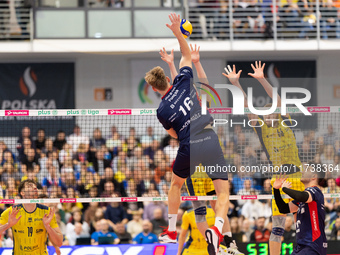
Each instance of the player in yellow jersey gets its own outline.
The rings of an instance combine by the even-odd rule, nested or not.
[[[293,125],[289,114],[284,115],[276,114],[267,115],[262,118],[253,114],[247,114],[252,126],[259,126],[254,128],[254,129],[260,140],[262,147],[266,154],[267,158],[274,169],[278,171],[283,170],[288,175],[288,179],[292,184],[292,188],[296,190],[303,191],[304,189],[304,184],[300,181],[301,175],[302,165],[298,155],[298,150],[294,133],[288,126]],[[280,254],[281,248],[281,237],[283,236],[285,225],[286,215],[280,213],[274,199],[272,202],[272,218],[273,226],[269,244],[270,246],[270,254]],[[247,74],[258,80],[268,94],[271,98],[273,94],[273,89],[269,82],[264,78],[264,68],[265,64],[261,65],[261,61],[257,62],[252,66],[254,73]],[[233,69],[229,66],[225,68],[226,74],[222,74],[227,77],[233,85],[241,89],[245,97],[245,107],[248,107],[247,101],[247,97],[242,88],[239,82],[239,78],[242,71],[240,70],[237,74],[234,64]],[[281,107],[281,99],[279,95],[277,95],[277,107]],[[275,181],[274,176],[271,181],[272,185]],[[281,124],[283,120],[287,124]]]
[[[178,240],[179,245],[179,249],[177,255],[208,255],[207,248],[207,243],[204,237],[201,233],[197,226],[195,218],[195,212],[192,208],[183,214],[182,218],[181,233]],[[206,220],[209,227],[214,226],[215,220],[215,214],[212,208],[208,207],[206,209]],[[186,244],[183,248],[185,242],[188,231],[189,233]]]
[[[47,237],[58,247],[62,246],[63,236],[57,224],[54,213],[54,209],[50,209],[49,207],[39,204],[29,203],[31,204],[21,204],[15,205],[7,209],[1,214],[0,221],[0,235],[9,228],[12,228],[13,236],[14,240],[13,255],[20,255],[24,254],[31,255],[37,255],[48,254],[47,247]],[[25,180],[19,184],[18,192],[23,199],[38,199],[38,192],[36,184],[33,180]]]

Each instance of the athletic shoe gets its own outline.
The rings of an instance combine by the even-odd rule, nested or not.
[[[225,246],[221,244],[220,244],[219,248],[218,255],[228,255],[228,248]]]
[[[238,248],[234,239],[232,243],[230,243],[230,247],[228,248],[227,249],[228,254],[231,255],[243,255],[245,254],[239,251],[238,252]]]
[[[208,254],[211,255],[217,255],[217,254],[219,250],[219,246],[222,240],[223,240],[223,236],[219,231],[216,226],[212,226],[214,227],[208,228],[205,232],[206,240],[208,244]]]
[[[175,231],[168,231],[168,228],[164,229],[163,231],[159,236],[159,241],[163,243],[177,243],[177,232]]]

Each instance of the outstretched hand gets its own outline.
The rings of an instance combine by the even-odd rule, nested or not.
[[[234,64],[233,67],[233,71],[230,66],[229,64],[228,66],[224,68],[224,69],[226,73],[222,73],[223,75],[229,79],[232,84],[236,83],[239,80],[241,72],[243,71],[241,70],[238,71],[240,72],[236,73],[236,68]]]
[[[167,27],[172,30],[172,32],[176,35],[177,31],[178,32],[182,33],[180,31],[180,26],[181,22],[180,15],[178,15],[175,13],[171,13],[169,16],[169,18],[171,22],[171,24],[166,24]]]
[[[191,54],[191,58],[193,63],[196,63],[200,61],[200,53],[199,55],[200,46],[196,47],[198,46],[195,44],[195,48],[193,48],[192,44],[190,44]]]
[[[251,65],[252,69],[253,69],[254,73],[248,73],[248,75],[249,75],[256,79],[260,79],[264,78],[264,70],[265,64],[264,62],[262,66],[261,63],[261,61],[256,61],[255,63],[255,67],[252,63]]]
[[[282,173],[280,173],[279,177],[277,174],[275,180],[275,181],[272,186],[274,187],[272,188],[279,189],[283,187],[284,187],[283,184],[286,183],[285,185],[289,185],[287,184],[291,183],[286,181],[288,177],[286,177],[285,173],[283,176]],[[286,187],[288,186],[285,186]]]
[[[19,219],[20,220],[22,216],[21,214],[17,219],[16,217],[20,209],[21,208],[15,207],[13,207],[12,211],[9,215],[8,222],[9,226],[11,227],[18,223]]]
[[[170,54],[167,54],[167,53],[164,47],[163,48],[162,50],[161,48],[159,54],[161,55],[161,59],[164,61],[168,64],[172,64],[174,61],[174,49],[172,49]]]
[[[44,226],[45,226],[49,225],[53,218],[55,210],[55,208],[51,208],[49,214],[45,214],[43,217],[43,221],[42,219]]]

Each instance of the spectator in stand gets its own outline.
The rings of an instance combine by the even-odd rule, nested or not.
[[[179,146],[178,141],[177,139],[171,137],[169,143],[170,144],[163,149],[163,150],[166,156],[167,155],[168,157],[171,164],[174,160],[175,160]]]
[[[151,159],[152,162],[155,158],[156,151],[157,152],[160,148],[160,142],[157,140],[153,140],[150,144],[150,146],[146,147],[143,152],[144,155],[149,156],[147,157]]]
[[[256,224],[255,222],[256,227],[253,233],[251,234],[250,239],[251,242],[269,242],[270,232],[266,227],[265,229],[265,217],[260,217],[256,220]]]
[[[114,244],[118,244],[120,241],[118,237],[115,233],[111,232],[109,232],[109,225],[106,219],[101,219],[98,224],[98,231],[92,233],[91,238],[91,245],[98,245],[99,237],[113,237],[114,239]]]
[[[91,152],[95,152],[103,146],[101,145],[105,145],[106,144],[106,140],[102,137],[102,133],[100,129],[101,128],[95,128],[93,132],[93,137],[90,141],[90,150]]]
[[[326,213],[328,213],[330,217],[330,222],[334,221],[336,219],[337,215],[337,209],[340,208],[340,199],[338,198],[325,198],[325,200],[324,204]],[[323,189],[323,193],[326,194],[335,194],[340,193],[340,187],[336,186],[336,183],[334,179],[328,179],[327,182],[327,187]]]
[[[47,168],[48,170],[48,175],[43,178],[42,183],[43,188],[50,189],[51,186],[58,186],[60,182],[60,175],[58,170],[55,166],[51,165]]]
[[[294,222],[292,217],[291,216],[287,216],[286,218],[285,225],[285,230],[282,238],[282,242],[289,243],[296,242],[296,232],[292,228]]]
[[[111,135],[106,141],[106,146],[109,150],[113,156],[117,156],[119,151],[121,151],[122,150],[123,142],[120,135],[117,130],[117,128],[113,126],[111,129]]]
[[[335,221],[335,222],[332,228],[330,236],[330,240],[340,240],[340,217],[338,217]]]
[[[20,174],[16,168],[15,168],[13,164],[9,163],[5,163],[0,169],[0,177],[2,182],[6,182],[11,178],[12,178],[16,181],[20,181]]]
[[[259,34],[258,33],[262,32],[262,29],[264,25],[264,21],[263,17],[261,13],[261,3],[256,0],[250,0],[250,2],[248,2],[248,6],[245,9],[245,13],[247,14],[247,18],[246,27],[251,30],[247,33],[254,33],[254,35],[258,37],[259,37]],[[252,39],[255,37],[251,35],[250,39]]]
[[[72,157],[73,159],[73,165],[78,166],[80,166],[80,164],[84,164],[88,163],[87,154],[86,145],[82,144],[79,144],[76,154],[75,152]]]
[[[99,208],[99,203],[97,202],[90,202],[88,207],[86,209],[84,213],[84,219],[89,225],[90,227],[90,223],[94,220],[96,210]]]
[[[107,0],[109,8],[110,7],[120,8],[124,7],[124,0]]]
[[[300,27],[301,20],[303,16],[303,14],[297,2],[295,2],[292,0],[287,0],[287,4],[280,8],[280,20],[284,27],[285,31],[286,31],[290,33],[295,34],[299,31]]]
[[[114,172],[115,173],[119,170],[122,165],[126,165],[127,163],[127,153],[124,151],[119,151],[118,154],[118,156],[114,157],[114,159],[112,161],[111,165]]]
[[[161,208],[156,208],[153,213],[153,219],[151,221],[153,228],[152,232],[158,236],[163,230],[164,228],[161,227],[167,227],[168,224],[163,217],[163,213]]]
[[[260,195],[272,195],[272,187],[270,183],[270,179],[265,179],[263,183],[263,189],[260,193]],[[258,200],[262,203],[267,203],[267,200],[263,199],[262,200]]]
[[[157,165],[157,167],[155,169],[154,179],[156,184],[159,185],[162,179],[163,179],[167,172],[170,172],[171,174],[171,168],[168,166],[167,165],[165,160],[161,160]],[[160,190],[159,187],[158,188],[157,186],[158,190]]]
[[[143,221],[141,216],[142,214],[138,211],[132,211],[131,213],[133,216],[132,220],[127,223],[127,232],[131,234],[132,238],[133,238],[138,234],[143,231],[143,225],[142,227]]]
[[[335,157],[334,146],[329,144],[324,147],[324,150],[320,157],[321,164],[325,164],[330,165],[334,163],[334,155]]]
[[[1,164],[2,167],[5,163],[15,164],[13,154],[9,151],[4,151],[2,155],[3,156]]]
[[[158,241],[158,239],[156,235],[151,232],[152,230],[152,223],[148,220],[144,220],[142,225],[143,229],[144,230],[133,238],[133,243],[138,244],[148,244],[157,243]]]
[[[337,8],[333,5],[333,1],[331,0],[327,0],[325,1],[321,1],[320,6],[321,19],[320,20],[321,33],[322,39],[335,38],[337,37],[337,22],[338,16],[337,12],[338,12]]]
[[[135,175],[141,175],[142,179],[143,178],[137,185],[137,192],[138,196],[143,196],[149,189],[152,184],[156,187],[157,187],[156,183],[155,182],[152,178],[151,170],[147,169],[144,170],[141,168],[139,173],[139,169],[134,169]]]
[[[234,217],[230,219],[230,227],[232,234],[232,239],[237,243],[247,242],[247,238],[243,231],[241,229],[238,222],[238,218],[236,217]]]
[[[96,151],[95,155],[96,155],[94,159],[91,161],[93,165],[94,170],[100,175],[98,176],[103,176],[106,168],[108,168],[112,165],[111,164],[110,160],[104,159],[105,153],[103,149],[100,149]]]
[[[248,177],[241,177],[241,182],[243,178],[244,179],[243,184],[243,188],[238,191],[237,194],[238,195],[251,195],[251,192],[255,190],[252,187],[252,180]],[[238,204],[241,206],[245,204],[245,200],[238,200]],[[240,183],[239,181],[238,183]],[[237,185],[236,183],[235,185]],[[256,195],[256,192],[255,193]]]
[[[259,200],[255,199],[251,199],[246,201],[242,208],[241,214],[246,218],[249,219],[250,222],[253,223],[253,221],[264,215],[263,214],[263,205]],[[254,195],[255,196],[256,194],[254,190],[250,190],[250,195]]]
[[[29,168],[33,168],[33,170],[36,165],[39,165],[39,161],[38,160],[39,156],[36,154],[35,149],[31,148],[29,149],[25,149],[25,154],[23,158],[22,159],[21,163],[26,165],[28,169]]]
[[[334,144],[337,139],[338,138],[336,133],[334,132],[333,125],[331,124],[329,124],[327,128],[328,131],[326,135],[325,133],[323,136],[324,145],[333,145],[334,147]]]
[[[166,171],[164,177],[160,182],[157,187],[159,191],[161,196],[167,196],[168,193],[166,193],[164,187],[168,187],[169,189],[171,182],[171,176],[172,172],[170,171]]]
[[[160,140],[159,136],[154,134],[153,128],[151,126],[147,127],[146,133],[148,134],[142,136],[140,141],[143,149],[149,147],[154,140],[158,140],[156,141],[160,142]]]
[[[66,228],[67,235],[71,235],[74,233],[75,229],[75,225],[76,223],[80,223],[82,227],[82,231],[81,234],[88,236],[89,236],[90,228],[87,222],[83,220],[82,214],[80,210],[78,209],[73,212],[71,217],[69,221],[69,223],[67,223]]]
[[[24,141],[26,138],[30,140],[31,142],[31,146],[33,143],[31,136],[31,132],[30,128],[26,126],[27,127],[23,127],[22,130],[21,134],[18,140],[17,141],[17,149],[20,154],[20,151],[25,149]]]
[[[83,227],[83,226],[80,222],[76,222],[74,225],[74,229],[66,234],[66,238],[68,241],[68,245],[72,246],[76,245],[76,242],[78,238],[89,237],[91,236],[88,234],[84,234]]]
[[[113,185],[113,190],[111,191],[109,191],[104,195],[110,197],[113,192],[113,191],[119,194],[119,196],[126,197],[127,195],[123,185],[115,180],[113,171],[110,167],[106,167],[108,168],[105,168],[105,172],[103,176],[101,176],[100,182],[98,188],[98,194],[101,195],[105,190],[105,186],[107,182],[111,182]],[[107,184],[110,185],[112,184]]]
[[[116,230],[116,224],[119,222],[126,224],[128,221],[128,216],[123,206],[118,202],[111,202],[107,207],[104,213],[104,218],[112,222],[114,224],[110,224],[113,228],[115,232]],[[118,195],[114,193],[111,197],[118,197]]]
[[[59,161],[61,166],[67,161],[71,160],[72,161],[73,156],[72,145],[67,143],[65,143],[62,150],[59,151]]]
[[[119,244],[131,244],[132,242],[132,238],[130,234],[131,233],[126,232],[125,226],[124,223],[120,222],[116,224],[116,233],[120,241]]]
[[[45,145],[42,147],[41,152],[37,153],[40,154],[42,156],[44,153],[45,155],[49,153],[55,152],[56,149],[53,147],[53,143],[52,139],[49,139],[49,138],[45,140]]]
[[[246,242],[250,242],[250,237],[253,231],[251,227],[250,221],[248,219],[244,219],[242,223],[242,231],[245,235],[246,239],[245,238]]]
[[[67,143],[71,145],[72,147],[72,151],[75,152],[77,151],[79,144],[85,144],[85,147],[86,145],[88,149],[89,143],[89,139],[87,136],[83,136],[81,133],[81,128],[77,125],[76,125],[73,130],[73,134],[70,135],[67,139]]]
[[[167,208],[165,204],[163,202],[159,201],[153,201],[149,203],[144,207],[143,219],[146,220],[146,219],[151,221],[152,220],[154,219],[154,212],[156,209],[160,209],[162,211],[162,215],[163,219],[166,219],[167,217]],[[158,193],[154,196],[158,197],[159,195]]]
[[[53,145],[58,151],[62,150],[64,145],[65,145],[67,141],[66,140],[66,136],[64,131],[60,130],[60,132],[59,130],[56,136],[56,139],[54,140]]]
[[[0,242],[1,247],[6,248],[13,248],[14,243],[13,236],[12,228],[9,228],[6,232],[6,236],[3,241],[2,239],[2,244]],[[0,238],[1,241],[2,238]]]
[[[95,212],[93,219],[90,223],[90,234],[94,233],[95,232],[100,230],[98,229],[96,228],[100,225],[98,224],[101,219],[104,219],[104,212],[102,208],[100,207],[98,207]]]
[[[41,153],[43,148],[45,147],[45,143],[46,139],[45,130],[41,128],[37,130],[37,136],[33,143],[35,148],[36,148],[38,154],[40,154]]]

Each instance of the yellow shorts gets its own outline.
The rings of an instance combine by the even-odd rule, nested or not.
[[[207,249],[195,249],[185,248],[182,252],[181,254],[184,255],[208,255]]]
[[[185,182],[188,193],[191,196],[206,196],[207,193],[214,190],[214,186],[212,180],[209,178],[194,178],[188,177]]]
[[[292,184],[292,189],[300,191],[303,191],[305,188],[304,184],[300,181],[301,177],[301,172],[297,172],[299,173],[296,173],[288,175],[287,181],[291,182]],[[279,211],[279,210],[276,204],[275,199],[272,199],[272,215],[275,216],[282,215]],[[271,180],[271,184],[272,186],[276,179],[274,174]],[[284,199],[285,202],[288,203],[294,199],[289,198],[291,199]],[[282,194],[286,194],[281,190],[280,188],[280,193]]]

